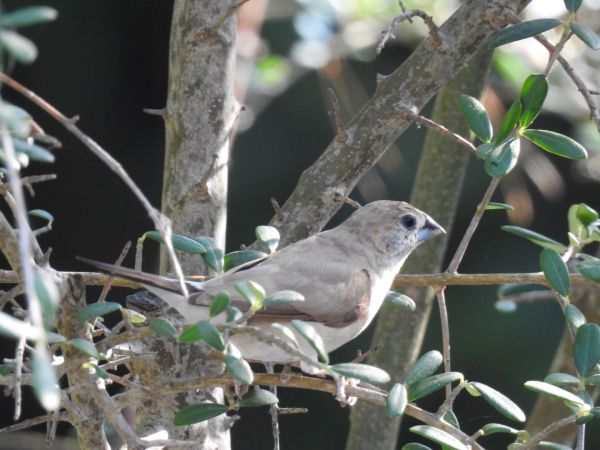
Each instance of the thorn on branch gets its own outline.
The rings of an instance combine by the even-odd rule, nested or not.
[[[339,192],[335,192],[333,200],[335,202],[347,204],[352,207],[356,209],[358,209],[362,207],[362,206],[359,202],[355,201],[344,195]]]
[[[434,48],[439,46],[443,43],[439,31],[439,29],[433,20],[433,18],[422,10],[414,9],[406,10],[402,4],[400,3],[402,14],[394,18],[388,27],[382,33],[382,37],[376,47],[377,54],[380,54],[387,42],[391,38],[395,38],[393,31],[402,21],[407,20],[412,24],[412,17],[420,17],[428,27],[431,38],[431,44]]]
[[[147,114],[161,117],[163,120],[167,120],[170,116],[170,114],[167,108],[166,107],[158,109],[144,108],[143,107],[142,111]]]
[[[194,38],[194,42],[205,42],[215,38],[216,35],[219,30],[230,17],[244,4],[250,0],[239,0],[230,6],[227,10],[222,16],[211,28],[206,31],[198,33]]]

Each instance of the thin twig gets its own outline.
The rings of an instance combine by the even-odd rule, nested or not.
[[[58,177],[54,174],[47,174],[45,175],[37,175],[25,177],[20,178],[20,184],[26,187],[37,183],[54,180]],[[10,191],[10,187],[7,185],[0,185],[0,194]]]
[[[501,298],[503,300],[512,301],[516,303],[527,303],[541,301],[551,300],[555,299],[554,293],[550,290],[537,290],[535,291],[531,291],[519,293],[512,295],[508,295]]]
[[[447,395],[445,401],[440,406],[437,411],[436,414],[439,419],[443,419],[448,411],[452,410],[453,403],[456,398],[465,387],[465,383],[461,383],[453,389],[449,395]],[[446,386],[451,386],[450,384]]]
[[[15,407],[13,416],[13,420],[16,421],[20,418],[22,410],[22,389],[21,391],[23,362],[26,341],[24,336],[18,340],[15,352],[15,358],[14,381],[13,396],[15,400]]]
[[[442,336],[443,359],[445,372],[450,372],[451,368],[451,351],[450,338],[449,321],[445,298],[445,286],[440,288],[436,289],[436,295],[440,317]],[[450,397],[452,389],[451,384],[446,384],[446,398]]]
[[[273,450],[280,450],[280,431],[278,419],[279,411],[279,407],[278,403],[270,404],[269,413],[271,417],[271,422],[273,441]],[[274,374],[274,364],[269,362],[265,364],[266,372],[269,374]],[[277,397],[277,386],[270,386],[269,388],[272,393]]]
[[[25,429],[41,424],[53,419],[53,413],[51,413],[24,420],[20,422],[0,429],[0,434],[8,433]],[[69,421],[67,412],[61,412],[54,420],[61,421]]]
[[[454,256],[446,270],[449,273],[456,273],[472,237],[478,226],[481,219],[490,200],[500,181],[501,177],[493,177],[484,195],[482,200],[479,204],[475,213],[454,255]]]
[[[402,14],[394,18],[388,27],[382,33],[382,37],[376,47],[377,54],[380,54],[388,40],[394,37],[394,29],[404,20],[410,20],[414,17],[420,17],[428,27],[430,36],[431,36],[432,40],[431,42],[434,48],[442,44],[442,39],[437,26],[430,15],[421,10],[416,9],[404,10],[404,7]]]
[[[0,82],[5,83],[13,89],[29,99],[40,107],[56,120],[75,136],[107,166],[121,178],[142,205],[153,222],[155,227],[161,234],[174,270],[180,283],[182,291],[187,298],[188,292],[183,276],[182,269],[174,250],[171,239],[172,235],[170,220],[153,206],[119,162],[115,159],[95,141],[80,130],[76,125],[76,120],[68,118],[52,105],[29,89],[24,86],[4,73],[0,73]]]
[[[553,66],[564,47],[566,43],[572,35],[572,33],[569,27],[566,27],[558,43],[554,48],[550,55],[544,74],[546,76],[548,76]]]
[[[519,447],[519,450],[531,450],[535,449],[538,444],[547,437],[551,434],[560,429],[564,427],[574,423],[577,419],[576,415],[571,415],[564,418],[554,422],[549,425],[541,431],[532,437],[524,444]]]
[[[209,32],[213,36],[223,25],[236,11],[238,9],[244,4],[250,0],[238,0],[236,3],[229,7],[229,8],[226,12],[211,28]]]
[[[104,302],[112,286],[114,280],[114,276],[109,276],[108,280],[104,285],[101,292],[97,302],[100,303]],[[127,255],[131,246],[131,241],[127,241],[124,246],[114,264],[117,265],[121,265],[124,259]]]
[[[461,136],[449,130],[445,127],[408,109],[405,109],[402,113],[406,118],[433,130],[473,152],[477,151],[476,147],[468,140]]]

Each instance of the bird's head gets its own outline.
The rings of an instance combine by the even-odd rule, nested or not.
[[[405,202],[383,200],[370,203],[357,210],[343,225],[352,233],[373,244],[381,253],[396,261],[403,260],[421,243],[438,235],[445,234],[445,230],[427,214]]]

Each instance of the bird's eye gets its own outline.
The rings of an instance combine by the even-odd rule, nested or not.
[[[416,219],[414,216],[410,215],[405,215],[401,217],[401,224],[408,230],[410,230],[414,228],[416,224]]]

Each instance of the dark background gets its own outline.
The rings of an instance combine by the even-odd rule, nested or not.
[[[165,103],[171,2],[162,0],[76,1],[45,1],[60,12],[57,22],[24,30],[38,46],[41,54],[32,66],[17,66],[11,74],[68,116],[80,116],[79,126],[118,159],[155,205],[160,203],[164,134],[160,118],[142,113],[142,108],[162,108]],[[252,128],[237,136],[232,153],[230,173],[228,251],[253,240],[254,226],[267,223],[272,215],[271,196],[283,202],[293,189],[301,172],[316,159],[334,136],[329,120],[321,75],[311,71],[265,107]],[[60,270],[88,270],[74,259],[77,254],[108,261],[115,259],[126,240],[134,240],[152,227],[144,211],[122,182],[62,128],[29,102],[3,87],[2,96],[29,110],[46,131],[63,141],[54,166],[32,164],[24,174],[56,172],[58,180],[37,187],[35,198],[29,198],[28,207],[46,209],[56,216],[52,232],[40,238],[41,245],[53,248],[52,266]],[[485,382],[512,397],[527,412],[536,398],[521,385],[529,379],[544,379],[563,328],[562,314],[554,302],[521,305],[515,314],[502,315],[494,310],[495,292],[493,288],[450,288],[448,294],[454,368],[463,372],[468,379]],[[281,389],[280,396],[282,406],[308,406],[309,414],[281,417],[282,449],[343,449],[349,413],[326,394]],[[487,214],[464,260],[462,272],[537,271],[538,248],[498,229],[509,221],[503,212]],[[567,206],[581,201],[600,208],[597,187],[571,179],[570,162],[552,157],[552,161],[567,179],[567,190],[559,201],[548,203],[533,187],[527,186],[536,203],[535,220],[529,227],[565,242]],[[411,129],[371,174],[385,183],[389,199],[408,199],[424,131]],[[232,437],[235,450],[271,448],[270,420],[265,410],[241,411],[242,420],[235,425]],[[453,250],[489,180],[478,161],[472,161],[450,245]],[[410,50],[392,45],[374,62],[347,61],[344,69],[353,71],[369,94],[373,92],[377,73],[390,73]],[[465,429],[474,431],[484,423],[503,420],[481,400],[463,394],[456,403],[456,411]],[[288,20],[265,23],[263,35],[280,48],[294,39]],[[358,348],[369,348],[369,332],[334,354],[333,360],[351,360]],[[438,322],[435,310],[423,350],[441,349]],[[544,127],[568,133],[571,126],[559,117],[546,115],[539,120]],[[13,401],[9,397],[1,399],[0,427],[12,423]],[[42,413],[27,389],[23,417],[31,417]],[[599,426],[589,425],[589,449],[600,444]],[[39,2],[3,1],[6,10]],[[406,420],[400,443],[416,440],[406,431],[412,420]],[[7,340],[1,356],[11,357],[15,345]],[[127,290],[112,290],[110,298],[121,302]],[[435,408],[440,396],[421,402],[424,407]],[[151,267],[157,251],[146,252],[146,266]],[[351,196],[359,201],[373,200],[356,192]],[[499,440],[489,448],[504,448],[507,440]],[[351,211],[345,206],[335,221]],[[0,444],[9,443],[10,437],[0,436]],[[91,289],[88,302],[98,294]]]

